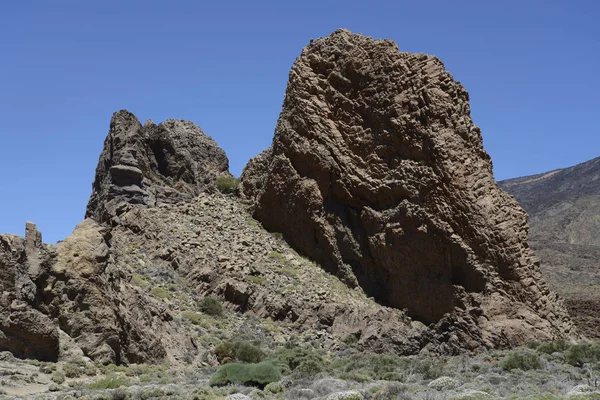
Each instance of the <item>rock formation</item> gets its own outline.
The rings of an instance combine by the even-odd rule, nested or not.
[[[57,361],[59,353],[59,336],[57,328],[47,316],[36,310],[33,306],[36,295],[36,287],[32,280],[37,277],[37,269],[30,267],[39,262],[38,253],[43,251],[41,240],[41,235],[33,223],[27,222],[26,239],[13,235],[0,235],[0,311],[0,350],[9,350],[16,356],[34,358],[45,361]]]
[[[494,346],[573,334],[572,324],[560,299],[541,280],[538,260],[527,245],[527,215],[515,201],[495,185],[490,157],[483,148],[480,130],[471,120],[468,92],[446,72],[441,61],[429,55],[402,53],[391,40],[375,40],[340,29],[328,37],[314,41],[304,49],[291,70],[285,98],[271,148],[247,164],[242,176],[243,194],[255,203],[254,215],[268,230],[280,232],[294,248],[383,304],[406,310],[410,316],[428,324],[435,323],[441,340],[464,347]]]
[[[70,236],[56,246],[42,245],[41,235],[33,223],[26,223],[26,239],[11,235],[0,236],[0,306],[9,312],[0,314],[0,350],[8,350],[20,357],[31,357],[43,360],[56,360],[59,356],[59,331],[65,332],[88,357],[103,363],[146,362],[167,359],[180,359],[195,347],[170,313],[154,298],[131,283],[132,272],[119,249],[112,241],[112,229],[119,224],[120,216],[136,207],[147,207],[188,202],[203,191],[213,191],[216,177],[223,174],[229,175],[227,157],[214,141],[190,121],[169,120],[158,125],[149,122],[142,126],[133,114],[123,110],[114,114],[98,165],[85,220],[78,225]]]
[[[158,125],[149,120],[142,126],[133,114],[125,110],[121,110],[113,115],[97,168],[93,186],[93,191],[87,207],[86,216],[102,223],[115,218],[135,204],[146,205],[170,204],[191,200],[201,192],[214,190],[214,183],[217,176],[229,173],[227,156],[211,137],[204,134],[201,129],[190,121],[168,120]]]

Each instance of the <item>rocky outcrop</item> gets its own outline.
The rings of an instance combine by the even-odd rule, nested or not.
[[[0,235],[0,351],[8,350],[12,352],[15,356],[33,358],[46,361],[57,361],[59,354],[59,336],[57,328],[50,318],[35,309],[36,286],[32,279],[38,278],[41,253],[45,252],[42,246],[40,233],[33,223],[28,222],[26,229],[26,238],[10,235]]]
[[[42,245],[41,235],[34,224],[27,223],[26,238],[10,235],[0,236],[0,306],[3,311],[0,315],[0,350],[10,350],[15,356],[42,360],[55,361],[60,357],[60,331],[66,332],[83,354],[98,362],[109,363],[149,362],[158,360],[180,358],[193,347],[186,335],[181,334],[178,324],[173,322],[173,317],[148,296],[129,283],[132,274],[121,265],[118,255],[110,251],[109,230],[90,219],[86,219],[76,227],[73,233],[56,247]]]
[[[135,204],[155,206],[159,204],[170,204],[191,200],[201,192],[214,190],[214,184],[216,177],[223,174],[228,175],[228,160],[225,153],[212,138],[204,134],[201,129],[190,121],[168,120],[158,125],[149,120],[142,126],[133,114],[125,110],[121,110],[113,115],[110,124],[110,129],[99,160],[93,185],[93,191],[87,207],[86,216],[102,223],[109,221],[117,224],[116,218]]]
[[[445,69],[440,59],[426,55],[399,52],[396,44],[388,40],[375,40],[340,30],[307,46],[292,68],[282,110],[271,148],[248,164],[242,175],[243,194],[255,203],[254,215],[268,230],[281,232],[292,246],[344,280],[349,286],[357,286],[383,304],[406,310],[411,317],[437,327],[441,340],[460,347],[495,346],[574,334],[572,324],[559,297],[550,292],[540,276],[538,260],[527,246],[527,215],[510,196],[498,189],[494,181],[490,156],[483,150],[481,132],[471,119],[468,93]]]

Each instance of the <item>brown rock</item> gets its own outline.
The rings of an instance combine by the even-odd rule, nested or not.
[[[31,280],[28,272],[28,266],[35,265],[28,259],[27,254],[35,253],[37,262],[37,254],[42,245],[41,236],[33,224],[27,223],[27,239],[12,235],[0,235],[0,351],[6,350],[21,358],[34,358],[46,361],[56,361],[59,354],[59,339],[57,326],[46,316],[34,309],[33,304],[36,294],[36,286]]]
[[[375,40],[342,29],[307,46],[294,64],[271,148],[250,162],[242,176],[243,195],[255,201],[255,217],[270,231],[282,232],[291,245],[352,285],[358,285],[381,303],[407,310],[410,316],[426,323],[437,323],[440,341],[452,348],[519,344],[526,340],[573,335],[573,326],[561,301],[548,290],[539,273],[539,262],[527,245],[527,215],[510,196],[498,189],[494,181],[490,156],[484,151],[480,131],[471,120],[468,92],[445,71],[441,60],[424,54],[399,53],[396,44],[388,40]]]
[[[228,160],[224,152],[211,137],[204,134],[201,129],[190,121],[168,120],[158,125],[149,120],[142,126],[135,116],[128,111],[122,110],[113,115],[96,171],[92,194],[87,207],[86,216],[102,223],[106,222],[121,214],[135,204],[154,206],[160,204],[170,204],[190,200],[203,191],[213,191],[217,175],[228,174]]]

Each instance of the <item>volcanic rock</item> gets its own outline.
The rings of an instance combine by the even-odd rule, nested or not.
[[[0,351],[8,350],[18,357],[27,357],[47,361],[57,361],[59,354],[59,336],[57,328],[49,318],[35,309],[32,304],[35,299],[37,289],[35,284],[32,280],[28,268],[35,267],[32,275],[37,276],[39,261],[38,254],[43,252],[40,233],[34,223],[27,222],[27,237],[23,238],[13,235],[0,235]]]
[[[142,126],[133,114],[125,110],[121,110],[113,115],[110,124],[110,129],[99,160],[93,185],[93,191],[87,207],[86,216],[102,223],[109,221],[116,223],[118,216],[135,204],[154,206],[189,201],[203,191],[214,191],[214,182],[219,175],[229,175],[227,156],[212,138],[203,133],[201,129],[190,121],[176,120],[168,120],[158,125],[149,120]]]
[[[436,326],[441,340],[453,347],[497,346],[572,335],[575,331],[561,300],[547,288],[540,275],[539,262],[527,245],[527,214],[494,182],[491,159],[483,148],[480,130],[471,120],[468,92],[445,71],[442,61],[429,55],[404,53],[391,40],[375,40],[340,29],[328,37],[314,41],[304,49],[291,70],[283,106],[271,148],[250,162],[242,174],[242,194],[255,204],[254,215],[268,230],[280,232],[296,250],[310,257],[351,286],[358,286],[379,303],[406,310],[411,317]]]

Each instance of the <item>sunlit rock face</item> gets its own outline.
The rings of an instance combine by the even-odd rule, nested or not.
[[[382,304],[406,310],[410,316],[426,323],[437,323],[447,340],[460,340],[466,348],[470,340],[494,346],[503,343],[519,343],[533,337],[547,338],[572,334],[572,324],[561,302],[540,278],[538,261],[527,245],[527,214],[494,182],[491,159],[484,149],[480,130],[470,118],[469,94],[436,57],[401,52],[391,40],[376,40],[341,29],[329,36],[312,42],[304,49],[291,70],[286,95],[271,148],[249,162],[242,176],[243,195],[255,203],[254,215],[268,230],[281,232],[294,247],[352,286],[358,286]]]

